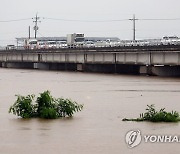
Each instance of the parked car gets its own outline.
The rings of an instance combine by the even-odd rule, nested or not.
[[[47,47],[46,43],[44,42],[38,42],[38,49],[46,49]]]
[[[57,44],[56,41],[48,41],[47,43],[47,47],[50,49],[54,49],[57,48]]]
[[[95,47],[95,43],[92,41],[86,41],[84,45],[84,47],[90,48]]]

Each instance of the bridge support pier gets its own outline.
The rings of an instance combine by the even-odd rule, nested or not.
[[[81,71],[80,72],[84,71],[84,64],[77,64],[77,71]]]
[[[139,71],[140,74],[145,75],[152,75],[152,66],[140,66]]]
[[[45,70],[49,70],[49,64],[47,63],[34,63],[34,68],[37,69]]]
[[[6,62],[2,62],[1,65],[2,68],[6,68]]]

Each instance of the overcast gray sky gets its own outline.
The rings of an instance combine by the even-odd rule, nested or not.
[[[39,31],[38,36],[66,36],[66,34],[75,32],[79,33],[83,33],[87,36],[97,36],[118,37],[121,39],[132,39],[132,22],[130,21],[99,22],[78,22],[55,20],[49,20],[45,18],[67,19],[74,20],[87,20],[91,21],[98,20],[96,21],[127,19],[132,18],[134,13],[138,19],[162,18],[180,18],[180,0],[28,0],[0,0],[1,4],[0,15],[0,21],[21,19],[34,17],[37,11],[39,16],[41,19],[41,23],[39,23]],[[136,23],[137,32],[136,30],[136,39],[155,38],[160,38],[168,35],[170,36],[175,35],[180,36],[180,20],[164,21],[143,21],[139,20]],[[8,44],[13,43],[16,37],[28,37],[28,26],[31,26],[32,29],[34,25],[32,18],[28,20],[12,22],[0,22],[0,45]],[[33,31],[32,34],[33,37]]]

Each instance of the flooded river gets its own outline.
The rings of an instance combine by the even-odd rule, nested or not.
[[[0,154],[126,154],[130,153],[135,154],[167,153],[176,154],[180,152],[180,143],[146,143],[143,141],[136,147],[130,149],[125,142],[126,133],[131,130],[137,129],[141,131],[142,135],[149,134],[162,135],[180,135],[180,123],[158,123],[158,124],[146,122],[123,122],[122,119],[127,118],[139,117],[139,113],[144,112],[147,104],[155,104],[157,108],[165,107],[167,111],[175,110],[180,111],[180,78],[169,78],[142,76],[100,74],[96,74],[72,72],[40,71],[36,70],[4,69],[0,68]],[[34,119],[28,120],[24,120],[8,113],[8,109],[14,102],[16,98],[15,94],[27,95],[28,94],[38,94],[46,90],[50,90],[53,96],[58,97],[70,98],[84,105],[83,111],[75,114],[73,118],[50,120]]]

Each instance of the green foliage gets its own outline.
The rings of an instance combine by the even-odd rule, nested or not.
[[[9,112],[10,113],[12,113],[23,118],[27,118],[38,117],[48,119],[55,119],[59,117],[72,117],[75,112],[78,112],[82,110],[83,109],[83,105],[80,104],[80,105],[75,102],[68,99],[58,98],[57,99],[52,97],[49,91],[45,91],[42,93],[40,93],[40,95],[33,104],[33,102],[35,95],[22,96],[18,95],[17,97],[18,97],[15,103],[10,107]]]
[[[55,108],[54,101],[54,100],[52,96],[51,96],[49,91],[44,91],[46,92],[40,93],[40,95],[37,99],[36,101],[37,105],[37,112],[38,116],[42,118],[47,118],[47,116],[49,120],[50,119],[54,118],[54,114],[51,112],[55,112],[51,110],[54,109],[55,111],[54,106]],[[52,118],[50,117],[51,115],[52,117]]]
[[[58,118],[58,116],[56,110],[53,108],[47,108],[46,107],[42,108],[42,110],[40,112],[40,117],[46,119],[54,119]]]
[[[54,100],[52,96],[51,96],[49,91],[45,91],[45,92],[39,94],[41,95],[37,98],[38,108],[40,111],[40,108],[47,107],[52,107],[53,106],[53,102]]]
[[[166,108],[161,109],[158,111],[155,110],[155,106],[153,105],[147,105],[146,111],[145,113],[141,113],[139,118],[135,119],[128,119],[124,118],[123,121],[144,121],[159,122],[176,122],[180,121],[180,117],[178,112],[174,111],[170,112],[166,112],[165,109]]]
[[[10,107],[9,112],[9,113],[13,112],[12,113],[23,118],[29,118],[33,117],[35,112],[35,108],[33,104],[32,103],[33,100],[35,96],[33,95],[29,95],[25,97],[20,95],[16,95],[17,97],[17,99],[15,103]]]
[[[72,101],[68,99],[67,99],[60,98],[56,100],[57,106],[56,105],[57,112],[59,117],[67,117],[65,116],[72,117],[74,113],[74,112],[78,112],[82,110],[83,106],[84,105],[80,105],[75,102]]]

